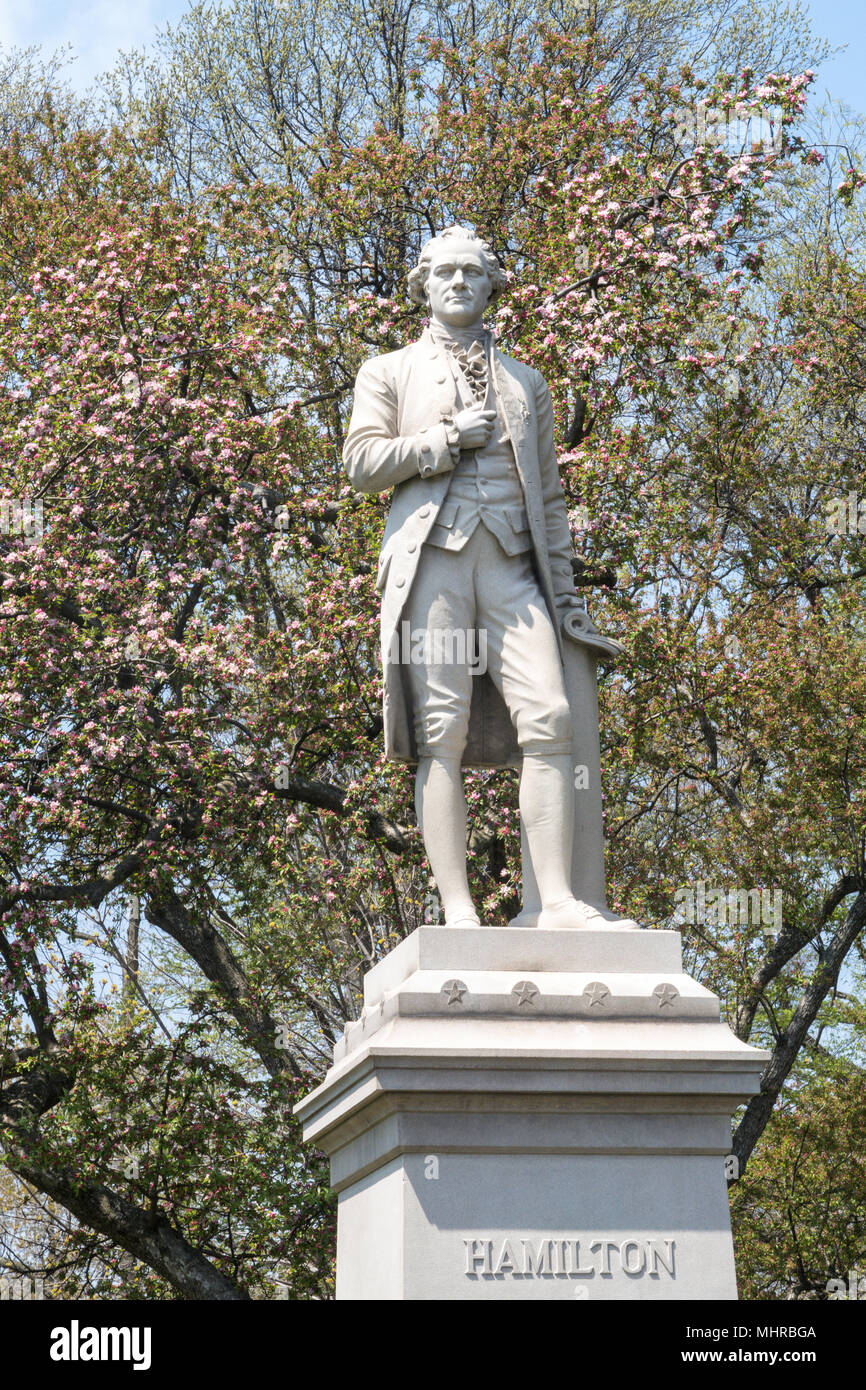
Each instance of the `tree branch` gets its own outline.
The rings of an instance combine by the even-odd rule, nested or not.
[[[276,1078],[288,1073],[296,1080],[303,1074],[294,1056],[277,1045],[277,1036],[280,1025],[267,1010],[256,1003],[246,975],[225,940],[207,918],[202,919],[188,910],[173,889],[167,888],[150,898],[145,911],[146,919],[170,936],[194,959],[208,979],[224,993],[228,1008],[271,1076]]]
[[[777,1046],[762,1077],[760,1093],[749,1102],[733,1140],[732,1151],[738,1158],[740,1175],[744,1172],[749,1158],[769,1119],[778,1096],[821,1005],[834,983],[847,953],[866,923],[866,892],[860,891],[809,984],[804,990],[790,1023]]]

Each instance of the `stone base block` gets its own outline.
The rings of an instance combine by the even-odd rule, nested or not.
[[[736,1299],[737,1293],[724,1173],[720,1156],[497,1153],[403,1154],[340,1193],[337,1298],[357,1300],[625,1300]]]
[[[766,1055],[740,1042],[720,1020],[717,998],[683,973],[678,932],[605,932],[420,928],[367,975],[363,1016],[346,1030],[324,1083],[298,1106],[306,1138],[330,1155],[332,1183],[339,1194],[338,1299],[734,1299],[736,1290],[724,1166],[733,1109],[755,1092]]]

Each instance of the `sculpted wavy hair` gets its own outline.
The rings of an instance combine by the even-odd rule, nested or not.
[[[410,299],[416,304],[423,306],[427,303],[426,287],[432,258],[443,242],[466,244],[478,249],[485,261],[492,286],[489,303],[491,304],[507,283],[505,275],[496,256],[487,242],[467,228],[454,224],[429,240],[422,249],[418,263],[408,276],[408,291]]]

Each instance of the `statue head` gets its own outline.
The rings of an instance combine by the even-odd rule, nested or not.
[[[479,322],[489,302],[504,287],[506,280],[497,258],[487,243],[467,228],[455,224],[428,241],[423,248],[417,265],[408,276],[409,294],[414,303],[427,306],[436,321],[452,327],[469,327]]]

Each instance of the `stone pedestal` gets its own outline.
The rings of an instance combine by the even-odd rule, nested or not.
[[[342,1037],[326,1080],[297,1106],[306,1139],[328,1154],[339,1200],[337,1297],[341,1299],[571,1300],[737,1298],[724,1163],[730,1148],[730,1118],[735,1107],[756,1093],[767,1054],[741,1043],[720,1020],[718,998],[683,973],[678,932],[421,927],[366,975],[364,1015]]]

